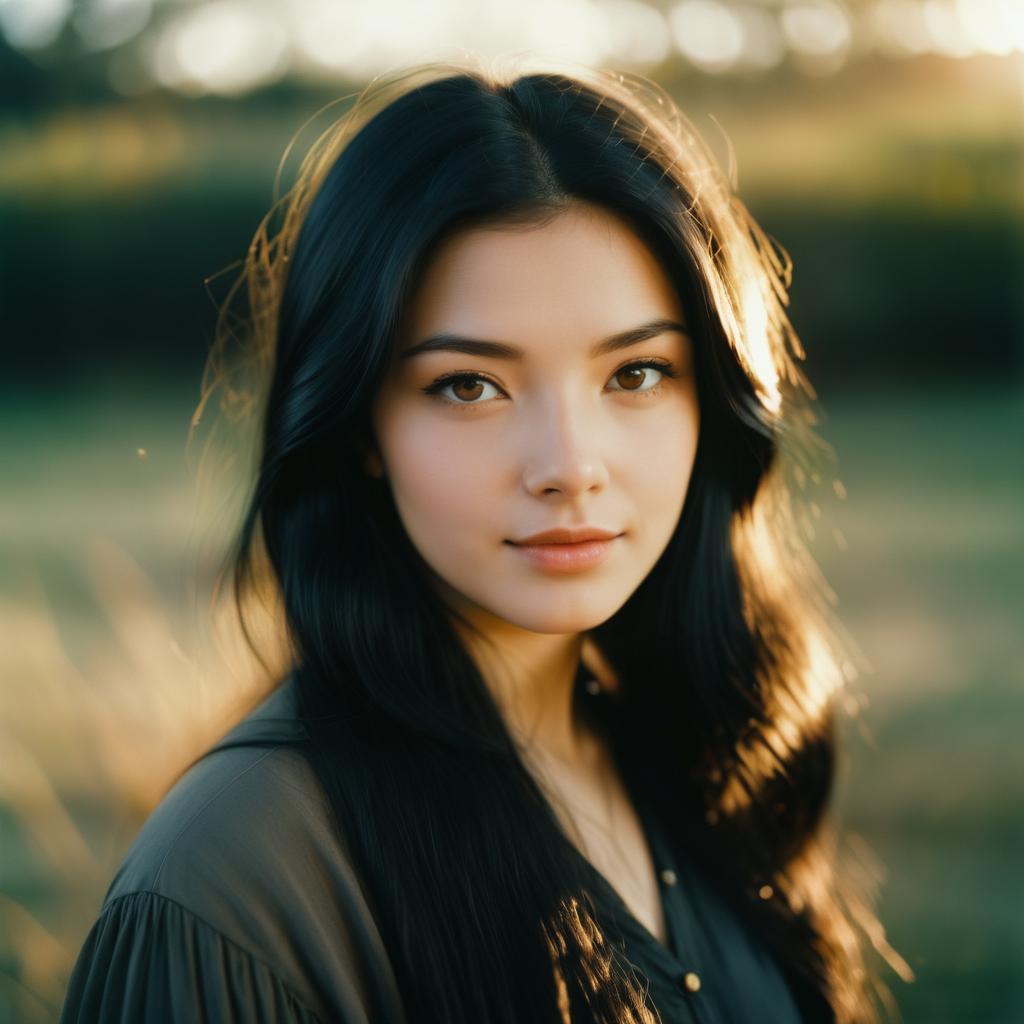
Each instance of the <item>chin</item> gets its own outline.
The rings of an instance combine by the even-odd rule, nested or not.
[[[580,600],[560,601],[551,600],[549,607],[540,598],[530,603],[527,609],[506,609],[504,615],[500,612],[491,612],[510,623],[530,632],[553,635],[564,635],[580,633],[594,628],[607,620],[621,607],[622,602],[602,602],[600,608],[594,600],[594,594],[581,595]]]

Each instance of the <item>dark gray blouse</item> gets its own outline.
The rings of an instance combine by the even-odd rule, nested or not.
[[[627,773],[626,780],[635,809],[642,820],[657,872],[669,943],[664,946],[630,911],[615,889],[596,868],[591,867],[607,927],[627,958],[649,982],[648,1002],[666,1024],[798,1024],[802,1019],[789,987],[774,961],[748,932],[734,912],[701,877],[696,868],[673,849],[643,789]]]
[[[180,778],[143,826],[116,875],[73,968],[60,1023],[81,1022],[340,1022],[344,1024],[402,1024],[406,1021],[393,969],[350,857],[334,831],[316,780],[303,756],[286,742],[301,737],[292,684],[287,680]],[[593,867],[594,896],[610,939],[649,984],[648,999],[666,1024],[795,1024],[802,1020],[783,976],[729,908],[667,842],[648,801],[627,779],[658,868],[670,942],[666,948],[635,918],[609,882]]]

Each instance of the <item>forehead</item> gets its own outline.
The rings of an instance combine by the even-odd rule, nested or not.
[[[487,338],[502,338],[526,345],[559,339],[578,344],[659,315],[682,321],[683,314],[675,288],[655,256],[622,218],[599,207],[578,203],[545,224],[471,228],[453,235],[439,246],[420,279],[407,315],[401,348],[409,347],[422,337],[441,330]]]

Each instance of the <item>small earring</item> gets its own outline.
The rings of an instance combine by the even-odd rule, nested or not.
[[[585,683],[585,687],[588,693],[592,695],[599,695],[602,691],[602,687],[599,681],[595,678],[590,678]]]
[[[367,455],[364,465],[364,470],[367,476],[378,482],[384,481],[386,474],[382,461],[377,453],[373,452]]]

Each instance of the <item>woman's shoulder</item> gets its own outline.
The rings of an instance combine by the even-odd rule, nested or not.
[[[298,736],[291,693],[279,689],[203,755],[175,783],[142,826],[114,878],[72,976],[64,1020],[77,1020],[70,1007],[90,1019],[97,1002],[123,965],[136,976],[120,978],[115,1002],[126,1003],[148,988],[177,987],[177,997],[203,1007],[239,1001],[238,983],[246,989],[241,1005],[257,1000],[291,1005],[293,1013],[272,1019],[296,1019],[401,1020],[391,967],[365,893],[343,841],[339,838],[311,766],[292,740]],[[240,1019],[262,1019],[251,1005]],[[99,997],[94,990],[97,979],[103,979]]]
[[[105,903],[135,891],[150,891],[190,906],[209,907],[212,898],[243,900],[249,905],[263,897],[277,899],[292,887],[308,886],[318,861],[331,875],[351,867],[348,856],[330,822],[326,803],[308,761],[294,742],[299,735],[290,692],[280,687],[188,768],[171,787],[141,827],[112,882]],[[313,870],[292,874],[287,868],[294,863],[308,864]]]

